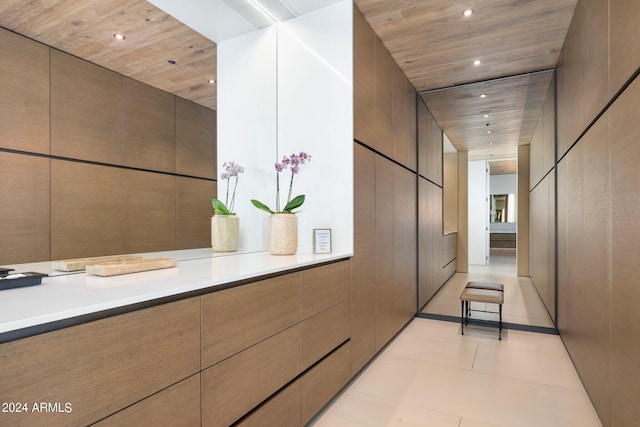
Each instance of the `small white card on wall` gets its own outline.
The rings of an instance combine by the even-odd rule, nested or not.
[[[314,235],[314,253],[320,253],[318,254],[327,253],[331,253],[331,229],[313,229]]]

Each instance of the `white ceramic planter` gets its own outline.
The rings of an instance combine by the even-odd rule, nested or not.
[[[291,255],[296,253],[298,244],[298,221],[295,214],[281,214],[275,214],[270,217],[270,253],[276,255]]]
[[[212,217],[211,222],[211,234],[212,250],[215,252],[231,252],[236,251],[238,247],[239,231],[239,218],[235,215],[221,215],[217,214]]]

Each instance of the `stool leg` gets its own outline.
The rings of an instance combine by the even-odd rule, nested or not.
[[[502,304],[499,304],[499,340],[501,340],[502,322]]]
[[[461,301],[461,334],[464,335],[464,327],[465,309],[465,302],[463,301]]]

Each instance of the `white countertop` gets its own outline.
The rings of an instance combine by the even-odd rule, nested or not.
[[[173,268],[106,277],[92,276],[85,273],[60,273],[54,272],[52,276],[43,278],[41,285],[0,291],[0,334],[94,313],[222,285],[238,281],[349,257],[352,254],[323,254],[301,253],[289,256],[275,256],[265,252],[226,255],[213,254],[210,248],[142,254],[148,258],[161,256],[178,259],[178,268]],[[50,262],[4,266],[14,268],[19,272],[33,271],[51,274]]]

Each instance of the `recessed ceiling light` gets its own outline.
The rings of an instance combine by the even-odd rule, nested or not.
[[[208,79],[208,83],[210,84],[214,84],[215,82],[215,80],[213,79]]]
[[[468,17],[474,14],[474,9],[473,9],[470,8],[463,11],[462,14],[464,17]]]
[[[486,114],[485,113],[484,118],[488,118],[489,116],[490,115]]]
[[[491,134],[491,131],[489,130],[486,132],[489,134]]]
[[[125,39],[126,37],[122,34],[118,33],[114,33],[116,34],[113,34],[113,37],[117,40],[121,41]]]
[[[481,93],[480,98],[486,98],[487,96],[487,94],[482,94]]]
[[[481,63],[481,61],[479,60],[474,60],[473,63],[475,66],[479,66]]]
[[[489,145],[493,145],[493,142],[490,142]]]
[[[168,60],[168,63],[171,65],[175,65],[176,63],[176,61],[174,60]]]

